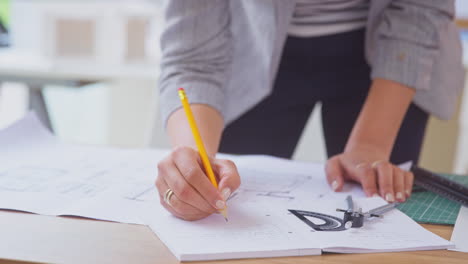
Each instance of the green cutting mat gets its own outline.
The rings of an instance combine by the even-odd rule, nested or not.
[[[422,223],[442,224],[453,225],[455,222],[461,205],[459,204],[429,191],[417,191],[415,190],[408,201],[398,206],[398,209],[406,214],[416,221]],[[443,176],[460,183],[468,186],[468,176],[446,175],[441,175]]]

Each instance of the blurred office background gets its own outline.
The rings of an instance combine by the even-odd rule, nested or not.
[[[7,126],[27,113],[31,107],[37,109],[43,120],[61,139],[70,142],[128,147],[169,147],[158,114],[158,97],[157,88],[159,52],[159,36],[163,25],[160,0],[0,0],[0,20],[9,34],[0,28],[0,129]],[[460,96],[457,115],[450,121],[444,122],[434,119],[430,120],[422,157],[422,166],[442,172],[468,173],[468,91]],[[300,160],[322,162],[326,160],[318,108],[310,119],[294,158]],[[457,16],[464,48],[464,61],[468,71],[468,0],[457,0]]]

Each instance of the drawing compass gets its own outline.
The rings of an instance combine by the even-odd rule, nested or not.
[[[348,209],[335,209],[339,212],[344,212],[343,222],[346,229],[353,228],[359,228],[363,226],[365,220],[376,217],[383,218],[383,214],[395,208],[399,203],[392,203],[375,208],[366,212],[362,212],[362,208],[356,209],[353,201],[352,196],[348,195],[346,199]]]

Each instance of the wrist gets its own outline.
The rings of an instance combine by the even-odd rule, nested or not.
[[[359,116],[354,126],[344,151],[349,151],[359,148],[359,149],[366,148],[380,153],[388,158],[390,156],[392,149],[403,119],[415,93],[414,89],[392,81],[380,79],[373,80],[373,82],[366,100]]]
[[[192,104],[191,108],[197,124],[198,129],[208,155],[214,157],[218,150],[220,140],[224,124],[223,119],[220,113],[210,106],[198,104]],[[196,143],[183,109],[179,109],[173,113],[172,113],[168,120],[167,127],[167,132],[171,142],[171,147],[176,148],[182,146],[186,146],[197,149]]]
[[[386,146],[384,146],[380,143],[369,142],[365,140],[357,142],[357,141],[348,142],[345,148],[344,153],[354,153],[358,152],[367,154],[364,156],[372,157],[372,159],[385,160],[389,160],[391,153],[391,149]]]

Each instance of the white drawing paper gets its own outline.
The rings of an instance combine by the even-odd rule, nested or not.
[[[323,251],[349,253],[358,253],[437,249],[450,248],[452,244],[426,230],[396,209],[386,214],[384,218],[371,221],[359,229],[344,229],[341,222],[342,213],[336,212],[336,208],[344,208],[346,195],[352,195],[361,208],[366,210],[385,204],[381,198],[365,198],[359,185],[347,183],[343,192],[336,193],[331,190],[326,181],[323,165],[293,161],[265,156],[244,156],[218,155],[235,161],[242,179],[242,186],[228,199],[229,222],[225,222],[221,215],[215,214],[199,221],[187,222],[170,215],[161,205],[154,183],[157,176],[157,163],[167,154],[168,150],[134,149],[124,149],[66,144],[57,139],[42,127],[34,115],[30,115],[14,125],[0,132],[0,208],[19,210],[48,215],[73,215],[105,220],[148,225],[178,258],[185,261],[308,255],[317,255]],[[328,220],[332,220],[333,231],[321,231],[316,226],[324,226]],[[322,219],[317,215],[326,215]]]

